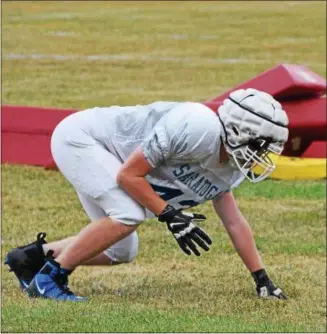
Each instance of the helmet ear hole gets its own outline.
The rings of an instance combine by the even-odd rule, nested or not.
[[[232,129],[235,134],[235,135],[239,136],[239,132],[237,128],[234,126],[233,125]]]

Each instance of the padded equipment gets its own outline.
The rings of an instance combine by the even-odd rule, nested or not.
[[[291,157],[280,156],[274,155],[270,155],[276,166],[275,170],[269,177],[273,179],[284,180],[317,180],[326,178],[326,159],[309,158]]]
[[[41,166],[55,166],[51,155],[50,146],[51,135],[57,124],[63,119],[77,110],[70,109],[41,108],[37,107],[14,106],[3,105],[1,114],[2,128],[2,154],[1,163],[22,164]]]
[[[252,79],[234,87],[234,88],[212,99],[211,101],[222,101],[229,96],[232,91],[239,89],[253,88],[267,92],[279,101],[308,97],[318,97],[324,95],[326,92],[326,80],[310,70],[305,66],[290,64],[281,64],[257,76]]]

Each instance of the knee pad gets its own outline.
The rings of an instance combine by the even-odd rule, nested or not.
[[[136,258],[138,251],[138,244],[139,246],[138,236],[136,230],[129,235],[112,246],[104,251],[104,254],[107,256],[112,260],[117,263],[126,263],[131,262]]]

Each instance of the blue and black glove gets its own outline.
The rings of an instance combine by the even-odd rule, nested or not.
[[[169,230],[174,236],[179,246],[187,255],[191,255],[192,251],[196,256],[200,256],[200,252],[198,250],[196,246],[200,246],[203,250],[208,251],[212,241],[208,235],[200,228],[193,223],[203,221],[207,218],[205,216],[200,214],[184,213],[180,210],[174,209],[171,205],[167,205],[163,211],[158,217],[159,222],[166,222]]]

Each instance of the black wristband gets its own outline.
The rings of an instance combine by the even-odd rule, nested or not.
[[[251,273],[251,274],[257,285],[259,284],[260,285],[266,283],[269,279],[269,278],[264,268],[259,270]]]
[[[168,204],[165,208],[160,214],[158,217],[158,220],[161,222],[171,222],[174,218],[176,214],[176,212],[175,208]]]

